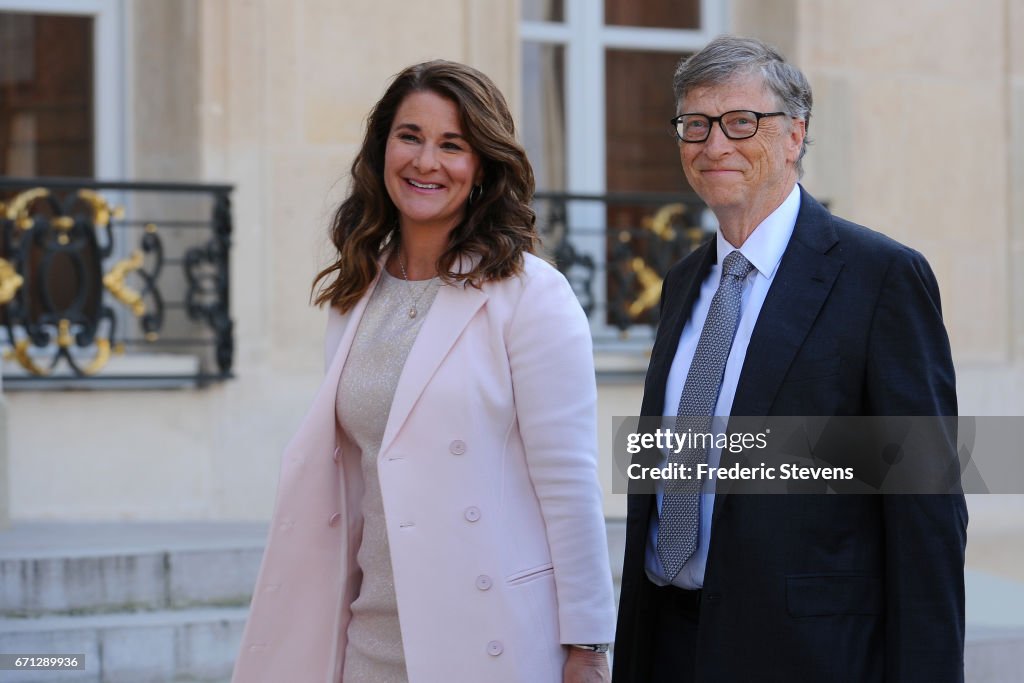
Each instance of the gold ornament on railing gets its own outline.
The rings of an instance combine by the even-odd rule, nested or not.
[[[50,373],[47,369],[37,365],[30,356],[29,351],[30,341],[27,339],[20,339],[15,345],[13,350],[5,355],[5,359],[13,359],[26,370],[32,374],[38,376],[45,376]]]
[[[42,188],[35,188],[18,194],[11,201],[5,208],[6,216],[8,220],[14,221],[14,225],[16,230],[25,231],[30,229],[34,226],[34,221],[28,214],[27,209],[33,202],[40,198],[50,196],[49,190]]]
[[[663,240],[667,241],[671,241],[675,239],[676,233],[672,226],[672,219],[684,216],[685,210],[685,206],[681,203],[670,203],[659,208],[654,215],[643,219],[643,227],[649,230]]]
[[[144,263],[144,257],[141,251],[134,250],[130,258],[121,260],[112,267],[111,271],[104,275],[102,279],[104,286],[116,299],[129,308],[135,317],[140,317],[145,314],[146,309],[140,294],[125,284],[125,279],[128,274],[142,267]]]
[[[136,249],[130,258],[120,261],[103,278],[103,284],[115,298],[129,308],[136,317],[145,315],[145,307],[141,295],[125,285],[124,280],[129,273],[143,266],[143,254]],[[37,200],[51,196],[47,188],[34,188],[18,194],[6,204],[0,203],[0,214],[13,222],[15,230],[22,232],[30,230],[35,226],[35,221],[29,213],[29,207]],[[93,228],[97,229],[108,227],[112,218],[123,218],[123,207],[113,207],[97,192],[82,188],[76,195],[91,208]],[[50,370],[36,363],[29,352],[31,344],[29,339],[24,338],[17,341],[4,357],[15,361],[31,374],[42,377],[50,374]],[[0,257],[0,306],[9,303],[24,283],[23,277],[17,273],[9,262]],[[112,353],[123,353],[123,345],[112,346],[110,340],[104,337],[94,339],[95,353],[92,360],[80,370],[84,375],[94,375],[107,364]],[[50,227],[57,232],[57,241],[61,246],[70,244],[69,233],[75,228],[75,219],[67,214],[50,218]],[[59,319],[57,327],[56,346],[69,352],[75,343],[70,319]]]
[[[659,303],[662,290],[663,278],[640,257],[634,257],[631,262],[631,266],[642,289],[638,295],[630,304],[627,310],[631,317],[636,318]]]
[[[24,280],[7,260],[0,258],[0,306],[5,305],[12,300],[19,289],[24,284]]]
[[[96,227],[106,227],[110,222],[112,217],[119,219],[123,217],[124,213],[123,207],[117,207],[111,208],[108,202],[100,195],[96,192],[91,190],[83,189],[78,191],[77,196],[90,205],[93,211],[93,222]]]
[[[638,318],[659,303],[662,290],[663,278],[642,257],[638,256],[632,259],[630,263],[631,270],[636,274],[641,291],[627,307],[629,317]],[[687,210],[683,203],[670,203],[661,207],[651,216],[645,217],[642,221],[642,226],[663,241],[670,242],[676,239],[677,233],[672,224],[674,220],[683,216]]]

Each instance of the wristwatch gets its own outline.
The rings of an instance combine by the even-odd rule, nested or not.
[[[602,644],[570,644],[571,647],[598,653],[608,653],[610,645],[607,642]]]

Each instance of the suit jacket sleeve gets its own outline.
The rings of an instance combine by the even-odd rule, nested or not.
[[[963,575],[967,520],[966,504],[962,495],[884,495],[886,622],[886,681],[963,681],[963,654],[965,609]],[[870,415],[956,416],[957,412],[954,372],[947,335],[942,321],[938,289],[933,273],[923,257],[908,248],[897,253],[889,267],[871,325],[866,392]],[[955,450],[955,434],[950,447]]]
[[[505,331],[518,424],[526,455],[528,471],[541,507],[551,553],[558,605],[561,643],[604,643],[613,641],[615,610],[600,487],[597,475],[596,410],[596,385],[589,325],[577,299],[562,275],[550,267],[534,270],[525,277],[525,288]]]

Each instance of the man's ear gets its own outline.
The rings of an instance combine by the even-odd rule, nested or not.
[[[791,156],[791,160],[794,164],[798,160],[806,134],[806,120],[800,119],[791,119],[791,128],[788,140],[790,144],[789,156]]]

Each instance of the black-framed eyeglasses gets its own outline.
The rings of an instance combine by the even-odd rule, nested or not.
[[[760,120],[767,117],[786,116],[787,112],[778,112],[764,113],[746,110],[735,110],[726,112],[719,116],[713,117],[697,113],[685,113],[675,117],[670,122],[679,140],[690,143],[701,143],[708,139],[713,123],[718,122],[721,129],[727,138],[734,140],[739,140],[753,137],[758,131]]]

